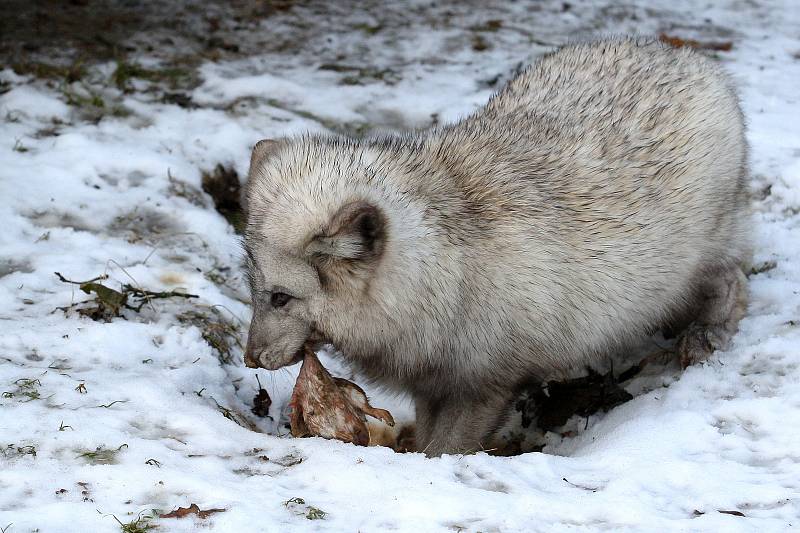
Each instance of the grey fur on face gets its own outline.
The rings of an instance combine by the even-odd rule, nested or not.
[[[748,256],[745,141],[742,114],[727,78],[715,64],[691,51],[671,49],[650,40],[611,40],[570,46],[542,58],[493,97],[487,105],[459,122],[427,131],[357,140],[322,135],[261,142],[254,150],[246,193],[248,220],[245,240],[255,308],[247,349],[248,364],[273,369],[291,363],[305,342],[332,342],[346,358],[383,386],[411,393],[416,402],[419,446],[431,455],[485,448],[520,383],[578,366],[665,325],[692,323],[678,344],[685,365],[727,346],[746,305],[746,283],[739,269]]]

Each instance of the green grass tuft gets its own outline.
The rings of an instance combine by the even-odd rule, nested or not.
[[[107,448],[104,446],[98,446],[94,451],[88,450],[84,451],[76,457],[84,459],[90,464],[96,465],[99,464],[115,464],[117,461],[117,454],[124,448],[128,448],[127,444],[124,443],[117,448]]]
[[[124,92],[128,92],[132,91],[131,82],[134,79],[140,79],[152,82],[158,82],[165,83],[172,88],[176,88],[186,79],[190,77],[190,73],[184,69],[173,67],[169,67],[157,69],[146,68],[136,63],[118,60],[117,67],[111,77],[111,79],[118,89]]]
[[[136,519],[126,523],[119,520],[116,516],[112,515],[115,520],[119,523],[122,533],[145,533],[157,527],[155,525],[150,523],[157,515],[153,513],[147,514],[143,512],[137,515]]]
[[[17,152],[22,153],[28,152],[29,150],[21,141],[20,139],[16,139],[14,145],[12,149]]]
[[[283,502],[284,506],[295,514],[304,516],[307,520],[316,520],[325,519],[327,513],[320,509],[306,504],[305,500],[299,497],[295,497]]]

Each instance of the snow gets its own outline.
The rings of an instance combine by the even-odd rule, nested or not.
[[[68,102],[62,87],[5,69],[0,75],[0,155],[0,393],[0,455],[0,527],[7,531],[120,531],[119,521],[156,525],[162,531],[385,531],[785,531],[800,526],[800,124],[800,10],[789,0],[753,3],[637,2],[633,5],[575,2],[566,12],[561,2],[505,5],[492,10],[465,5],[446,8],[417,3],[368,13],[346,10],[315,24],[329,24],[328,33],[312,33],[300,48],[201,64],[201,84],[190,93],[196,108],[163,103],[150,92],[123,93],[107,81],[111,63],[93,69],[88,87],[125,111],[97,118]],[[273,398],[273,422],[250,414],[257,372],[243,367],[240,348],[233,344],[230,364],[203,338],[203,322],[185,317],[190,311],[234,326],[243,341],[249,316],[238,238],[200,189],[201,173],[223,162],[244,176],[252,144],[259,139],[328,128],[350,131],[420,127],[457,118],[482,104],[515,67],[556,44],[583,36],[662,31],[700,40],[731,40],[734,49],[717,54],[738,85],[749,127],[754,197],[755,265],[774,260],[775,268],[750,276],[751,304],[730,349],[700,366],[645,375],[630,384],[637,397],[603,415],[572,421],[573,437],[548,434],[544,451],[507,458],[481,454],[436,458],[285,435],[281,417],[298,369],[257,373]],[[110,288],[128,283],[154,290],[183,290],[200,298],[161,300],[106,323],[56,309],[90,298],[76,287],[58,281],[56,271],[76,281],[107,273]],[[349,73],[317,68],[337,56],[341,64],[392,71],[381,78],[366,74],[358,84],[340,84]],[[373,405],[388,408],[401,423],[414,417],[409,401],[370,388]],[[191,503],[226,510],[206,518],[148,519]],[[301,6],[264,23],[263,31],[283,35],[311,8]],[[472,49],[470,27],[501,19],[498,31],[481,33],[492,45],[484,52]],[[384,29],[372,33],[352,30],[356,24],[376,26],[383,16]],[[337,375],[349,374],[334,357],[322,360]],[[326,514],[312,521],[314,507]]]

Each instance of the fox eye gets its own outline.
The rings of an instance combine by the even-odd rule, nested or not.
[[[273,292],[271,295],[270,301],[272,308],[277,308],[284,307],[293,297],[285,293],[279,292]]]

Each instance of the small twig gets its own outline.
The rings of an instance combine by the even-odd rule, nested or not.
[[[593,492],[597,492],[598,488],[589,487],[576,484],[571,482],[565,477],[561,479],[572,486],[580,489],[589,491]]]
[[[142,262],[142,265],[146,265],[147,262],[153,254],[157,251],[158,247],[159,242],[160,244],[160,238],[153,246],[149,253],[147,255]]]
[[[141,286],[138,282],[123,266],[113,259],[109,259],[106,264],[106,269],[108,269],[108,264],[110,263],[115,265],[123,271],[133,282],[137,287],[141,288]],[[150,305],[153,312],[157,311],[156,310],[152,303]],[[138,312],[141,306],[136,311]]]
[[[82,285],[88,283],[93,283],[97,281],[104,280],[108,279],[108,275],[106,274],[101,275],[90,280],[84,281],[73,281],[66,278],[58,272],[53,273],[58,277],[61,282],[78,285]]]
[[[117,401],[113,401],[108,404],[101,404],[97,406],[93,406],[96,408],[109,408],[115,404],[118,403],[125,403],[129,401],[127,400],[115,400]]]
[[[127,284],[123,285],[123,290],[132,293],[134,296],[144,298],[159,299],[175,297],[192,298],[198,298],[198,295],[176,291],[152,291],[141,289]]]
[[[125,307],[138,313],[145,304],[150,304],[151,309],[155,311],[152,300],[157,299],[163,299],[175,297],[190,298],[196,298],[200,297],[197,295],[175,291],[151,291],[125,284],[121,289],[127,294],[131,294],[135,297],[141,299],[141,303],[137,306],[134,306],[126,304]]]
[[[230,313],[231,316],[238,320],[240,324],[245,324],[245,322],[237,315],[231,310],[229,308],[222,304],[215,304],[210,306],[212,308],[220,307]]]

